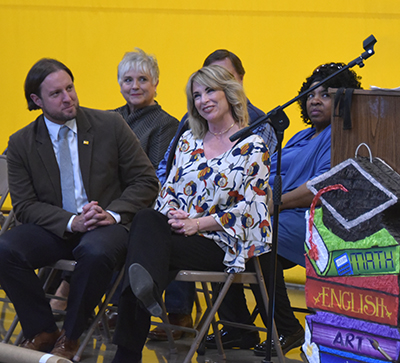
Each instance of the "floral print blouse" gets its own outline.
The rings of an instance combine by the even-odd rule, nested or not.
[[[178,144],[172,169],[160,193],[156,203],[155,209],[166,215],[170,209],[181,209],[189,213],[189,218],[197,218],[212,215],[223,231],[200,232],[202,236],[212,239],[225,251],[224,263],[227,267],[227,271],[244,272],[246,259],[269,251],[272,231],[267,204],[267,192],[270,167],[269,149],[258,135],[251,135],[220,156],[210,159],[205,158],[202,139],[195,139],[189,129],[182,136]]]

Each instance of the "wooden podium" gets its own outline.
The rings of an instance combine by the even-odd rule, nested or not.
[[[368,145],[371,150],[373,157],[379,157],[393,168],[396,172],[400,174],[400,92],[396,91],[390,91],[376,90],[372,91],[366,90],[354,90],[351,108],[351,118],[352,128],[348,130],[343,130],[343,119],[339,117],[333,116],[332,123],[331,166],[335,166],[341,162],[350,158],[354,158],[356,149],[359,144],[364,143]],[[363,156],[369,156],[367,149],[364,146],[359,149],[358,155]],[[335,89],[328,89],[331,95],[333,100],[337,90]]]

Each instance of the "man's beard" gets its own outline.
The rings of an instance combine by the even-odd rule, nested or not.
[[[79,102],[77,101],[73,108],[69,110],[71,112],[65,112],[61,111],[57,112],[51,112],[51,113],[46,110],[48,112],[44,112],[47,118],[52,121],[59,124],[62,124],[66,122],[75,118],[78,110],[79,108]]]

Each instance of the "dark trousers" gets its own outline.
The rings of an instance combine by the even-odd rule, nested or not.
[[[196,290],[195,283],[191,282],[176,281],[172,281],[168,286],[165,292],[165,304],[167,312],[171,314],[184,314],[188,315],[192,313],[193,304],[195,299]]]
[[[165,289],[174,278],[180,269],[199,270],[224,271],[226,267],[223,263],[224,253],[220,247],[212,240],[196,235],[187,237],[172,233],[167,221],[167,217],[156,211],[149,209],[139,212],[134,219],[131,228],[126,265],[127,270],[132,263],[140,263],[151,275],[156,287],[156,293],[159,299]],[[129,286],[129,280],[125,279],[119,303],[119,313],[117,327],[114,336],[114,343],[135,352],[140,353],[145,343],[150,326],[150,314],[138,303]],[[268,265],[269,253],[260,257],[264,260],[262,263],[263,273],[268,275]],[[262,304],[259,290],[256,286],[254,289],[257,300]],[[285,288],[282,274],[278,286]],[[247,267],[250,271],[254,269],[251,259]]]
[[[140,263],[151,275],[156,287],[156,294],[159,299],[167,286],[173,279],[179,270],[184,269],[223,271],[225,267],[223,263],[224,253],[212,240],[196,235],[187,237],[172,233],[166,216],[152,209],[146,209],[138,212],[132,223],[126,263],[126,270],[133,263]],[[150,313],[138,303],[129,286],[128,274],[126,273],[121,296],[118,305],[118,321],[113,340],[115,344],[122,346],[140,354],[145,343],[150,326]]]
[[[114,225],[98,228],[92,231],[81,234],[75,234],[67,239],[63,239],[39,226],[32,224],[23,224],[8,231],[0,237],[0,284],[14,305],[22,326],[25,338],[30,338],[43,331],[51,332],[57,329],[50,307],[42,288],[42,283],[35,273],[35,269],[55,263],[58,259],[72,259],[78,261],[71,279],[67,313],[65,318],[64,327],[67,337],[71,339],[78,339],[86,327],[87,322],[110,282],[114,269],[122,264],[125,257],[128,239],[128,232],[122,225]]]

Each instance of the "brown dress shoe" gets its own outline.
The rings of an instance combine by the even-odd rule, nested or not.
[[[61,335],[56,342],[51,354],[55,355],[72,360],[79,348],[79,340],[72,340],[66,337],[65,332],[66,331],[62,330]]]
[[[43,332],[36,335],[33,338],[29,339],[25,339],[20,345],[20,347],[22,347],[33,350],[45,352],[50,352],[53,348],[57,340],[60,336],[61,332],[57,329],[56,331],[51,333]]]
[[[193,322],[191,314],[173,314],[171,313],[167,315],[171,324],[183,327],[193,328]],[[166,332],[161,327],[157,327],[148,333],[148,338],[151,340],[162,341],[166,341],[168,340]],[[171,331],[174,340],[178,340],[185,336],[190,336],[194,334],[183,332],[182,330],[178,330],[172,329]]]
[[[106,309],[104,316],[108,324],[108,328],[111,330],[115,330],[117,322],[118,316],[118,311],[114,309]],[[98,324],[98,325],[100,329],[104,329],[103,323],[101,319]]]

